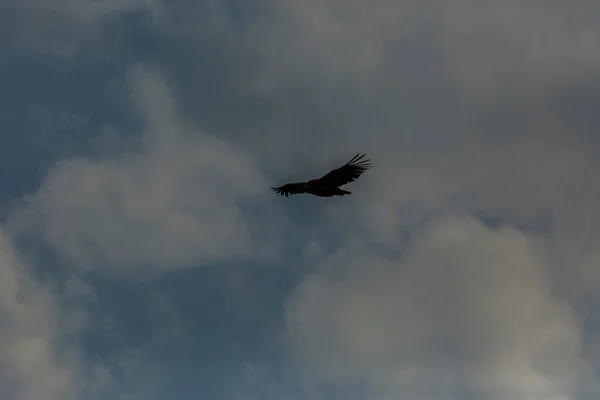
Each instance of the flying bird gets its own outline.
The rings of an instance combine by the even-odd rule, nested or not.
[[[372,166],[369,159],[362,160],[365,155],[359,153],[341,167],[332,170],[322,177],[303,182],[297,182],[285,184],[279,187],[270,187],[277,193],[286,196],[306,193],[321,197],[344,196],[352,193],[339,188],[341,186],[354,181],[363,174],[366,170]]]

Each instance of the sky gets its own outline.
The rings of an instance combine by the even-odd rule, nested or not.
[[[0,3],[0,379],[0,398],[8,400],[302,400],[591,400],[600,394],[600,153],[600,6],[594,1],[528,1],[254,0],[5,0]],[[373,167],[349,187],[351,197],[276,196],[269,187],[322,175],[360,152],[372,159]]]

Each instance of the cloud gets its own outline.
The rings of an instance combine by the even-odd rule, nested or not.
[[[369,90],[362,80],[391,84],[392,66],[409,66],[412,60],[398,57],[410,55],[403,52],[403,48],[420,40],[424,47],[411,49],[436,55],[436,61],[448,67],[445,78],[456,79],[461,89],[483,94],[482,89],[501,89],[502,82],[508,79],[529,79],[528,91],[540,82],[560,84],[556,77],[572,79],[574,75],[591,73],[600,61],[593,48],[600,34],[596,24],[599,16],[589,8],[589,3],[580,2],[581,7],[569,7],[558,1],[547,2],[543,7],[533,3],[525,5],[517,1],[508,1],[489,5],[467,0],[449,5],[434,1],[425,1],[418,4],[380,0],[369,4],[358,1],[327,0],[298,3],[290,1],[268,3],[276,17],[257,28],[258,35],[265,45],[264,50],[272,68],[268,71],[283,79],[284,83],[292,78],[325,80],[331,85],[349,85],[351,80],[360,80],[352,85],[363,90]],[[422,65],[427,70],[436,66]],[[404,82],[401,76],[397,76],[398,82]],[[412,53],[418,56],[424,53]]]
[[[133,282],[147,271],[160,271],[158,282],[177,276],[170,290],[147,295],[157,306],[149,318],[166,322],[164,331],[147,333],[189,345],[189,355],[199,348],[222,349],[256,344],[249,336],[280,338],[270,328],[282,323],[288,359],[282,360],[281,347],[257,346],[253,360],[221,355],[229,371],[247,365],[238,398],[427,398],[517,398],[581,399],[597,395],[598,323],[594,316],[599,303],[598,244],[600,237],[597,135],[600,88],[594,74],[600,63],[596,47],[600,34],[598,13],[591,2],[528,4],[511,0],[489,4],[463,0],[449,6],[440,2],[266,1],[244,5],[237,2],[103,3],[102,9],[90,10],[91,3],[56,2],[52,13],[11,1],[0,7],[12,7],[28,23],[2,25],[7,38],[31,50],[51,45],[73,49],[89,43],[126,50],[125,65],[145,51],[124,43],[105,33],[113,19],[143,11],[165,12],[169,19],[150,46],[161,65],[155,71],[146,64],[131,71],[128,81],[141,139],[135,150],[121,148],[96,156],[58,160],[23,207],[10,215],[10,231],[24,239],[41,238],[65,261],[64,270],[83,273],[128,271]],[[277,198],[267,189],[271,182],[312,176],[344,161],[358,151],[366,151],[376,165],[352,186],[353,196],[343,199]],[[243,278],[230,268],[231,289],[220,290],[204,265],[243,264]],[[211,305],[188,314],[181,309],[215,294],[233,298],[236,309]],[[148,362],[148,350],[112,359],[112,363],[134,371]],[[47,364],[60,364],[67,372],[56,393],[70,391],[70,364],[50,351]],[[276,274],[256,273],[254,261],[281,255]],[[71,332],[101,317],[84,311],[82,319],[68,319]],[[76,279],[68,283],[69,297],[93,295]],[[246,298],[259,290],[266,307]],[[194,278],[215,291],[199,294]],[[182,302],[182,281],[191,282],[188,297]],[[228,328],[235,325],[252,326],[251,333]],[[177,364],[171,358],[160,357],[167,369]],[[230,385],[220,370],[216,385]],[[129,131],[117,125],[114,131],[125,137]]]
[[[415,163],[428,163],[454,156],[461,159],[468,152],[496,151],[495,146],[515,148],[522,139],[556,140],[559,146],[585,152],[591,143],[598,144],[591,126],[583,127],[581,121],[591,122],[592,114],[582,110],[595,106],[595,95],[587,98],[581,87],[595,94],[598,86],[592,74],[600,65],[593,45],[600,36],[597,22],[600,17],[583,2],[581,7],[569,7],[559,2],[549,2],[544,6],[508,1],[485,6],[476,2],[462,1],[449,6],[436,1],[413,3],[382,0],[372,3],[330,1],[268,2],[271,18],[249,20],[245,37],[262,62],[258,80],[265,96],[275,98],[278,104],[288,105],[278,116],[273,142],[292,155],[302,152],[320,160],[314,149],[322,149],[324,153],[362,148],[376,154],[378,159],[397,159],[397,168],[413,172]],[[284,120],[283,111],[289,113],[289,120]]]
[[[59,353],[58,342],[61,330],[60,325],[61,315],[54,295],[31,277],[28,270],[19,258],[9,237],[3,228],[0,232],[0,273],[1,277],[0,306],[0,369],[2,377],[0,381],[0,391],[2,397],[18,400],[57,399],[68,399],[78,392],[79,386],[78,360]]]
[[[139,151],[96,159],[76,158],[57,162],[45,178],[38,192],[30,198],[24,213],[32,225],[25,229],[41,230],[45,240],[74,263],[81,266],[103,265],[136,268],[176,268],[220,260],[266,255],[274,248],[261,238],[262,233],[252,236],[257,226],[251,226],[242,206],[264,195],[266,184],[252,159],[238,149],[212,136],[195,132],[184,124],[177,114],[173,98],[158,76],[143,67],[138,67],[132,72],[133,100],[140,110],[145,131]]]
[[[40,265],[28,265],[24,260],[33,258],[20,253],[7,230],[1,227],[0,232],[0,376],[0,397],[12,400],[62,400],[86,398],[91,400],[109,398],[124,400],[146,399],[161,380],[156,364],[147,360],[145,355],[148,349],[140,344],[127,348],[111,348],[100,359],[85,346],[85,340],[89,338],[90,330],[100,327],[94,309],[98,299],[95,289],[75,274],[57,285],[56,276],[43,281],[37,274]]]
[[[575,393],[579,379],[586,374],[586,361],[582,353],[581,335],[576,315],[567,303],[554,296],[546,265],[537,239],[509,227],[490,228],[470,217],[440,217],[427,224],[414,238],[400,257],[394,260],[376,256],[362,248],[347,248],[330,258],[317,273],[305,279],[289,302],[286,315],[287,335],[292,356],[312,384],[320,387],[355,388],[355,398],[386,399],[417,396],[424,399],[451,398],[459,387],[479,398],[530,398],[567,399]],[[363,396],[358,395],[362,386]]]
[[[22,1],[14,0],[4,1],[0,7],[1,22],[0,35],[0,42],[15,48],[36,53],[64,56],[76,55],[82,46],[101,43],[107,33],[106,26],[116,18],[134,14],[142,14],[147,13],[155,21],[159,20],[162,10],[161,2],[153,0],[96,1],[92,0],[79,1],[75,0],[53,0],[49,1],[29,0]]]
[[[273,139],[267,142],[276,144],[281,165],[291,159],[300,169],[328,164],[332,157],[364,149],[375,161],[375,173],[359,184],[368,188],[371,202],[360,197],[361,210],[349,209],[339,222],[358,212],[374,240],[389,243],[397,242],[402,229],[436,212],[451,209],[509,220],[517,225],[544,230],[573,215],[573,195],[590,200],[580,200],[590,211],[596,185],[591,177],[600,171],[596,149],[599,144],[595,132],[600,121],[590,110],[598,106],[598,86],[592,72],[600,66],[593,44],[600,38],[599,17],[585,1],[575,8],[553,1],[542,6],[509,1],[486,6],[467,0],[449,6],[436,1],[413,3],[382,0],[373,3],[329,1],[266,2],[274,17],[255,25],[248,21],[248,36],[261,56],[263,95],[287,106],[273,128]]]

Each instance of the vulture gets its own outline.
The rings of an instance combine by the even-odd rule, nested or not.
[[[321,197],[344,196],[352,193],[339,188],[341,186],[354,181],[366,171],[372,165],[368,159],[363,160],[364,155],[359,153],[341,167],[332,170],[322,177],[302,182],[287,183],[279,187],[271,187],[271,189],[282,196],[286,196],[305,193]]]

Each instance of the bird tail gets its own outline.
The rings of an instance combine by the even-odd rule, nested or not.
[[[352,194],[350,193],[352,192],[341,189],[338,188],[336,192],[336,195],[342,196]]]

